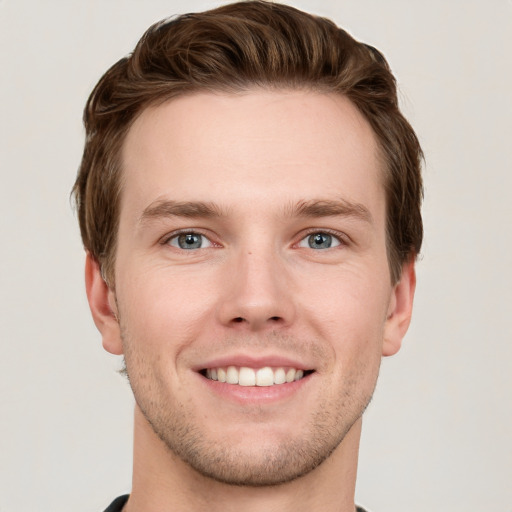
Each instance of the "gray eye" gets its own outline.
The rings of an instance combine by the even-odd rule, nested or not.
[[[196,233],[183,233],[172,237],[169,241],[169,245],[185,250],[191,250],[203,248],[211,246],[211,242],[207,238],[200,234]]]
[[[305,247],[318,250],[321,249],[328,249],[340,245],[339,239],[332,235],[328,233],[322,232],[317,232],[309,235],[303,239],[299,243],[299,247]]]
[[[330,248],[332,245],[332,236],[328,234],[322,233],[319,233],[308,236],[308,244],[310,248],[317,249],[321,249]]]

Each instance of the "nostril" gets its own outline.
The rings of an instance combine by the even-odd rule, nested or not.
[[[259,325],[260,323],[258,319],[254,319],[256,320],[252,321],[249,319],[242,317],[235,317],[231,319],[231,323],[236,324],[234,323],[239,324],[246,323],[252,325]],[[265,321],[271,324],[279,324],[283,321],[283,317],[279,316],[273,316],[269,318]]]

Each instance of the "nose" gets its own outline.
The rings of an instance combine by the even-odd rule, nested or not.
[[[246,250],[229,263],[223,282],[223,291],[218,309],[219,319],[222,324],[237,329],[255,331],[268,330],[287,327],[293,322],[296,308],[293,299],[293,284],[285,263],[280,256],[270,251],[250,251]]]

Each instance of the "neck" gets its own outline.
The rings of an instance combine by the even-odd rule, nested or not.
[[[195,512],[203,511],[207,509],[211,512],[229,512],[243,510],[247,512],[254,512],[263,510],[289,512],[305,511],[340,512],[354,512],[354,498],[359,441],[361,430],[361,418],[356,422],[330,457],[308,474],[289,483],[268,487],[247,487],[227,485],[202,476],[172,453],[156,435],[136,405],[135,411],[134,460],[132,491],[129,501],[123,510],[127,512],[160,512],[164,510]]]

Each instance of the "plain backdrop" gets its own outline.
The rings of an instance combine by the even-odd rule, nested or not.
[[[428,0],[297,0],[293,5],[334,19],[354,36],[379,48],[388,58],[399,82],[402,107],[419,135],[426,154],[425,244],[419,265],[415,316],[401,352],[383,362],[378,388],[364,421],[356,500],[373,512],[471,512],[512,510],[512,22],[511,0]],[[221,2],[185,0],[0,0],[0,485],[0,512],[86,512],[103,510],[116,495],[130,490],[133,398],[127,382],[116,373],[121,361],[105,352],[88,312],[83,283],[84,256],[69,196],[83,148],[82,108],[91,89],[107,67],[131,50],[144,30],[153,22],[173,14],[215,7]]]

